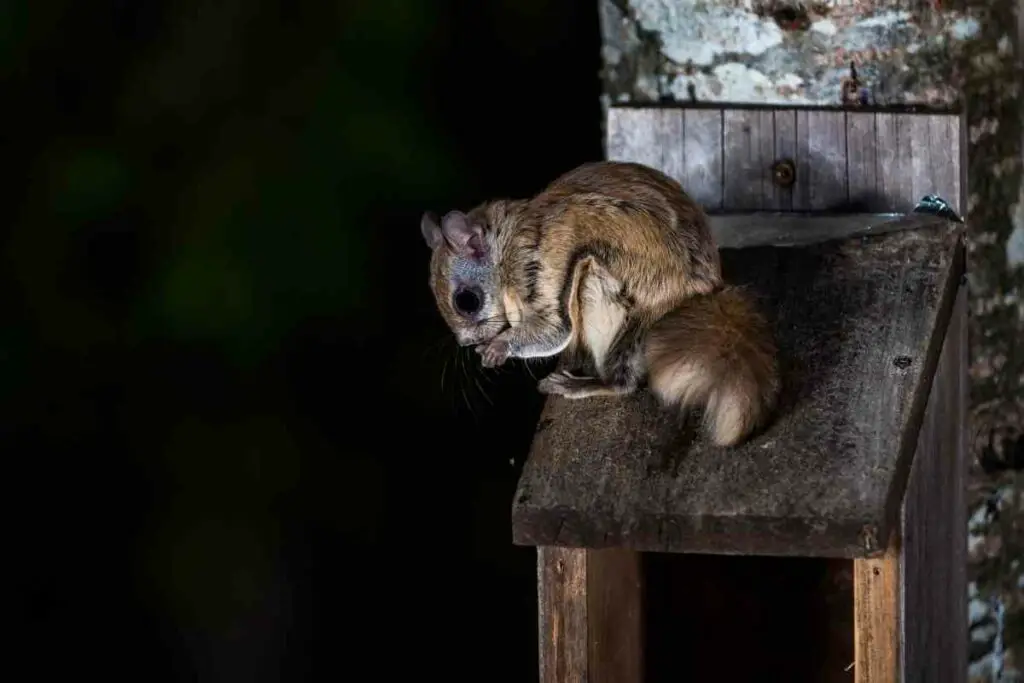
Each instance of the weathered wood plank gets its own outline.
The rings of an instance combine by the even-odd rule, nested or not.
[[[884,211],[907,211],[906,207],[912,200],[913,189],[908,175],[909,171],[903,167],[907,161],[906,143],[900,133],[906,122],[906,118],[895,114],[877,113],[875,117],[876,141],[876,186],[880,203],[884,204]]]
[[[541,683],[641,683],[643,679],[643,656],[642,573],[640,553],[622,549],[586,550],[541,546],[538,550],[538,580],[540,679]]]
[[[612,109],[608,112],[606,131],[606,156],[609,160],[628,161],[644,164],[661,171],[681,183],[687,178],[683,154],[683,110],[674,108],[634,110]]]
[[[818,211],[909,212],[925,194],[936,194],[964,212],[964,189],[962,185],[962,117],[954,114],[862,111],[805,108],[677,107],[611,107],[608,111],[607,157],[635,161],[657,167],[676,179],[710,211]],[[773,183],[770,170],[773,162],[787,158],[796,161],[796,182],[788,188]]]
[[[966,213],[958,201],[962,199],[961,183],[960,120],[955,117],[939,115],[921,116],[928,121],[924,137],[920,143],[915,142],[915,149],[926,148],[929,152],[928,163],[915,172],[912,185],[914,197],[918,199],[926,194],[935,194],[945,199],[961,213]]]
[[[795,163],[797,155],[797,144],[796,111],[781,109],[774,112],[774,144],[776,160],[790,159]],[[776,208],[781,211],[793,210],[793,199],[794,191],[792,186],[788,187],[775,187],[775,194]]]
[[[820,211],[841,208],[848,203],[846,135],[846,112],[801,110],[797,112],[797,181],[794,186],[793,210]]]
[[[966,420],[966,288],[961,285],[942,344],[942,349],[930,392],[903,501],[900,532],[882,558],[854,559],[855,670],[857,683],[879,683],[896,680],[959,683],[965,680],[967,670],[966,487],[966,446],[964,424]]]
[[[712,211],[722,208],[722,188],[723,184],[722,111],[714,110],[684,109],[684,149],[685,169],[683,174],[682,185],[691,196],[707,210]]]
[[[539,663],[541,683],[566,683],[572,681],[586,681],[588,653],[587,633],[586,550],[551,547],[538,548]]]
[[[736,110],[723,111],[723,158],[724,170],[723,193],[723,206],[731,210],[769,210],[777,208],[771,168],[775,160],[774,117],[772,111],[760,110]]]
[[[960,683],[965,680],[967,669],[967,532],[966,483],[967,479],[966,434],[967,302],[966,287],[961,286],[946,334],[942,353],[932,387],[904,500],[902,554],[902,603],[906,621],[903,642],[903,680]]]
[[[851,112],[847,116],[847,148],[848,192],[850,204],[855,207],[868,206],[877,206],[886,202],[878,196],[877,171],[876,117],[874,113]]]
[[[904,218],[897,214],[837,214],[817,216],[792,212],[783,213],[723,214],[709,216],[709,226],[719,248],[739,248],[770,245],[781,246],[794,246],[869,234],[881,234],[905,229],[909,226],[917,225],[916,217]]]
[[[876,113],[875,118],[876,138],[875,145],[877,162],[876,172],[877,203],[871,207],[879,210],[903,212],[909,211],[926,194],[936,194],[962,210],[963,190],[961,183],[961,121],[959,117],[948,115],[907,115]]]
[[[854,603],[854,680],[858,683],[892,683],[902,680],[901,675],[901,603],[900,592],[901,578],[900,555],[898,534],[893,533],[893,539],[883,556],[874,558],[858,558],[853,561]],[[916,629],[921,624],[913,624]]]
[[[643,583],[640,553],[622,549],[587,550],[587,570],[589,665],[587,683],[642,683],[644,676]]]
[[[936,172],[942,170],[934,166],[933,157],[941,155],[940,151],[931,148],[929,116],[918,116],[906,120],[906,125],[900,129],[901,143],[905,142],[907,151],[907,157],[904,161],[904,169],[909,168],[908,177],[911,197],[919,197],[934,192],[933,180]]]
[[[933,331],[947,320],[963,265],[961,227],[929,215],[911,215],[902,220],[917,222],[919,229],[798,247],[759,247],[722,251],[726,277],[762,295],[781,347],[784,388],[781,407],[774,422],[761,434],[733,452],[716,450],[668,417],[646,391],[624,399],[548,400],[512,506],[513,536],[516,544],[630,548],[636,550],[858,557],[872,554],[896,521],[891,492],[905,485],[920,410],[922,382],[934,369],[939,351]]]

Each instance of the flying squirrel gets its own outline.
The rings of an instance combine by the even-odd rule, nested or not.
[[[538,391],[572,399],[629,394],[646,385],[664,406],[686,411],[703,406],[703,425],[712,443],[724,447],[739,445],[767,421],[776,404],[780,388],[776,345],[768,324],[746,290],[723,283],[718,250],[703,210],[674,179],[652,168],[636,163],[605,161],[584,164],[561,176],[532,199],[499,199],[483,203],[467,213],[451,210],[442,219],[428,210],[421,219],[421,232],[432,251],[429,282],[439,311],[461,346],[474,346],[484,367],[497,367],[510,358],[542,358],[564,354],[562,368],[539,380]]]

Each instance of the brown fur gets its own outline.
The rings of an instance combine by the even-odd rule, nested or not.
[[[663,401],[677,404],[685,410],[705,404],[704,424],[713,441],[720,446],[734,446],[763,422],[774,407],[779,390],[777,351],[768,325],[745,292],[737,287],[726,287],[713,294],[694,296],[654,324],[648,333],[645,353],[651,390]]]
[[[451,211],[440,224],[426,216],[421,227],[432,249],[431,284],[440,312],[462,345],[476,345],[485,366],[499,365],[509,358],[547,357],[565,352],[590,361],[594,374],[558,371],[541,380],[539,390],[572,398],[631,393],[646,378],[655,394],[665,403],[687,409],[703,403],[710,435],[718,445],[734,445],[748,435],[773,408],[778,390],[774,345],[768,328],[750,301],[734,288],[723,288],[718,252],[703,211],[674,180],[656,170],[634,163],[601,162],[586,164],[562,176],[531,200],[501,200],[486,203],[466,214]],[[471,290],[481,305],[470,313],[456,305],[459,293]]]
[[[721,281],[719,257],[703,212],[673,179],[642,165],[600,161],[582,166],[558,178],[543,192],[523,206],[513,230],[502,236],[501,281],[508,287],[519,290],[526,288],[523,265],[530,259],[537,257],[551,276],[565,272],[578,249],[590,247],[599,252],[610,246],[602,262],[606,270],[620,282],[630,283],[631,293],[649,307],[669,306],[682,297],[710,290]],[[557,298],[563,283],[560,277],[541,278],[542,300]],[[489,207],[483,208],[489,216],[495,212]]]

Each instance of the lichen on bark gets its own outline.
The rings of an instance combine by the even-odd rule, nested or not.
[[[1016,469],[1024,465],[1024,404],[1021,387],[1024,376],[1024,329],[1024,268],[1013,260],[1014,234],[1021,229],[1022,180],[1021,72],[1019,58],[1019,36],[1012,35],[1019,9],[1016,0],[997,0],[991,3],[977,2],[981,28],[980,36],[966,44],[960,63],[959,87],[967,107],[968,128],[969,228],[969,278],[971,298],[972,520],[969,572],[976,592],[972,597],[972,680],[1021,680],[1020,666],[1024,661],[1024,603],[1022,599],[1020,558],[1024,555],[1024,507],[1021,503],[1024,480]]]
[[[949,68],[962,45],[977,38],[981,30],[978,12],[970,7],[950,7],[929,3],[917,12],[903,4],[854,0],[601,0],[606,64],[605,82],[610,101],[650,101],[661,99],[777,103],[839,103],[840,84],[848,74],[851,62],[856,64],[861,79],[868,85],[868,98],[876,104],[907,103],[951,106],[959,97]]]

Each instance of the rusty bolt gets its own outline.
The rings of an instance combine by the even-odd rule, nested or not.
[[[796,179],[795,166],[793,161],[789,159],[784,159],[775,162],[772,167],[772,175],[773,181],[778,187],[787,188],[792,186]]]
[[[857,106],[862,104],[861,89],[860,81],[852,78],[845,78],[842,85],[841,100],[842,104],[849,106]]]

